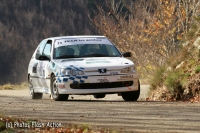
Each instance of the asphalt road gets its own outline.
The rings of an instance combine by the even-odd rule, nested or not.
[[[183,132],[200,133],[200,103],[178,102],[147,101],[143,100],[146,98],[148,87],[147,85],[141,85],[141,95],[138,102],[124,102],[120,96],[114,95],[109,95],[105,98],[100,100],[96,100],[93,96],[77,96],[73,95],[69,97],[69,101],[61,102],[57,102],[49,99],[49,95],[45,95],[42,100],[32,100],[29,98],[28,89],[18,90],[0,90],[0,113],[2,113],[9,116],[27,118],[39,119],[45,122],[58,122],[63,125],[68,124],[85,124],[96,127],[103,127],[121,131],[122,132],[126,131],[141,132]]]

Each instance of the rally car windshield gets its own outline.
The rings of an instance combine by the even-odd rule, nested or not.
[[[95,42],[94,38],[92,41],[85,41],[88,39],[78,41],[74,39],[67,39],[65,40],[59,40],[55,42],[54,53],[54,59],[58,59],[73,58],[91,57],[118,57],[122,55],[120,53],[115,46],[110,43],[110,41],[103,39],[99,39],[101,40],[100,42],[97,38]]]

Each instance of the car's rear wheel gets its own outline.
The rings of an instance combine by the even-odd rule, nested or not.
[[[67,94],[59,94],[58,89],[56,82],[56,77],[54,76],[52,76],[51,81],[51,94],[52,98],[56,101],[64,101],[68,100],[69,95]]]
[[[136,91],[123,92],[121,93],[122,97],[125,101],[137,101],[138,97],[139,99],[140,91],[140,83],[138,79],[138,90]]]
[[[93,94],[94,98],[98,98],[97,99],[99,98],[103,98],[107,95],[105,94],[95,94],[94,96]]]
[[[32,83],[31,82],[30,77],[28,78],[29,88],[29,92],[31,99],[42,99],[43,95],[43,93],[35,93],[33,87]]]

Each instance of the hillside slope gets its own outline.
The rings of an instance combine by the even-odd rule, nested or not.
[[[154,76],[154,77],[151,83],[151,86],[149,95],[152,100],[170,100],[191,99],[196,99],[200,100],[200,95],[199,97],[200,91],[200,17],[194,17],[195,20],[187,34],[185,34],[185,38],[182,43],[182,49],[176,54],[171,56],[171,58],[169,59],[167,64],[159,69]]]

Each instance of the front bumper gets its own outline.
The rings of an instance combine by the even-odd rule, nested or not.
[[[57,77],[57,85],[59,93],[60,94],[85,94],[104,93],[114,93],[121,92],[134,91],[138,90],[138,79],[139,79],[137,74],[130,74],[128,75],[122,75],[104,76],[71,76]]]

